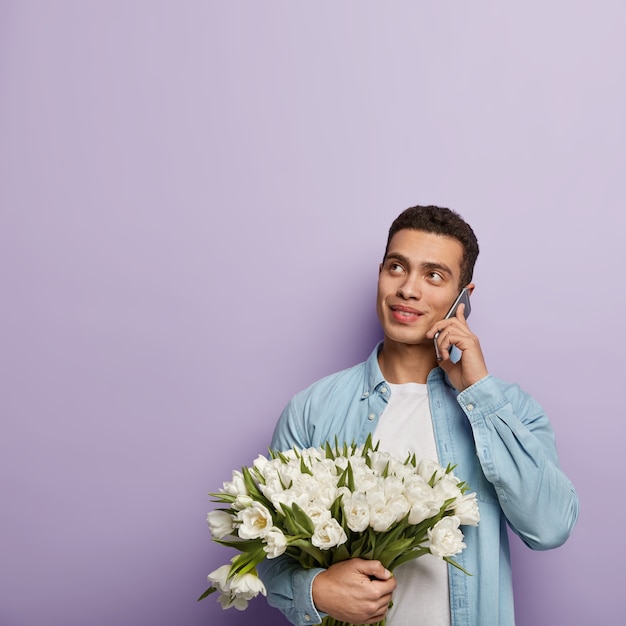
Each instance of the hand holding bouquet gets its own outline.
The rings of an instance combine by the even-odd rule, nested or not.
[[[246,609],[249,600],[266,590],[256,573],[256,566],[265,559],[272,559],[284,554],[296,560],[303,568],[324,567],[355,557],[378,560],[390,571],[409,560],[430,554],[460,568],[452,558],[465,548],[460,525],[476,525],[479,520],[476,493],[467,493],[467,485],[454,476],[452,467],[444,468],[430,460],[418,461],[413,454],[403,461],[378,450],[369,436],[364,446],[338,445],[282,452],[270,452],[270,458],[259,456],[252,465],[233,472],[232,480],[224,484],[220,492],[210,494],[222,507],[209,513],[207,519],[213,539],[240,552],[230,562],[208,575],[213,584],[199,599],[217,591],[223,608]],[[329,625],[338,623],[328,616],[323,622]]]

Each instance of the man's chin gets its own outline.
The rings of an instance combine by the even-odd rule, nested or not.
[[[396,344],[399,348],[400,346],[413,347],[430,347],[434,349],[433,341],[423,336],[417,337],[413,335],[401,333],[385,333],[384,336],[385,341],[391,344]]]

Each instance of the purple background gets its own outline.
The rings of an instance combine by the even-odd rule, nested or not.
[[[380,334],[374,312],[375,281],[389,223],[402,209],[417,203],[437,203],[459,210],[474,226],[481,244],[472,319],[493,374],[518,382],[539,399],[551,415],[564,468],[579,490],[582,512],[570,542],[554,552],[534,553],[513,540],[518,625],[617,623],[622,615],[624,411],[618,403],[623,387],[624,192],[626,60],[623,38],[626,10],[622,2],[430,3],[378,2],[28,1],[0,2],[0,369],[1,437],[0,623],[4,626],[218,625],[274,625],[287,623],[260,599],[244,613],[222,611],[215,599],[194,602],[206,585],[206,574],[233,555],[211,541],[205,521],[209,498],[233,470],[266,450],[275,420],[290,396],[315,379],[366,358]]]

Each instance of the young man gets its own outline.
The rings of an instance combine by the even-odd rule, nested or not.
[[[452,319],[443,319],[462,288],[473,291],[472,275],[479,247],[471,227],[452,210],[431,206],[415,206],[401,213],[391,226],[378,281],[377,312],[385,336],[366,362],[318,381],[292,399],[278,421],[271,446],[275,450],[323,445],[327,441],[363,443],[370,432],[381,448],[404,458],[410,450],[419,458],[433,458],[445,467],[449,462],[478,496],[480,524],[463,527],[467,548],[455,558],[472,576],[428,555],[401,566],[391,575],[379,562],[353,559],[322,569],[305,570],[287,557],[264,562],[261,574],[268,590],[268,601],[282,611],[297,626],[320,623],[325,614],[353,624],[375,623],[387,615],[387,626],[508,626],[514,624],[513,594],[506,524],[532,549],[549,549],[560,545],[568,538],[578,515],[578,499],[571,483],[560,470],[551,425],[539,404],[517,386],[500,381],[489,374],[479,342],[465,320],[463,304]],[[459,360],[449,358],[452,345],[462,352]]]

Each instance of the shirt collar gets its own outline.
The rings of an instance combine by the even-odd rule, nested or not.
[[[366,398],[370,395],[381,385],[386,382],[382,374],[378,361],[378,355],[383,345],[382,339],[375,347],[368,358],[365,365],[365,371],[364,384],[362,398]],[[435,367],[428,375],[427,384],[435,384],[442,381],[450,387],[453,387],[448,378],[447,374],[439,367]]]

